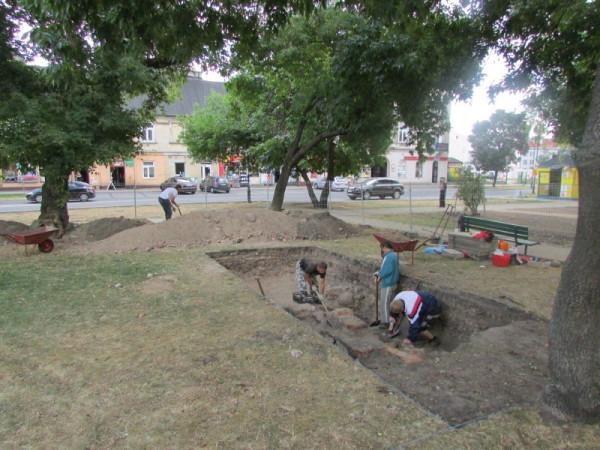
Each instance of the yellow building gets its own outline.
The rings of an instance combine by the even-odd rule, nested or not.
[[[578,199],[579,195],[579,185],[578,172],[570,157],[556,155],[548,161],[541,163],[537,169],[538,183],[538,196],[571,199]]]
[[[463,169],[463,162],[455,158],[451,157],[448,160],[448,179],[447,181],[451,182],[456,181],[460,178],[462,167]]]
[[[96,166],[87,173],[82,173],[81,178],[99,189],[109,186],[111,182],[117,187],[133,186],[144,187],[155,187],[168,178],[177,175],[194,177],[200,180],[209,175],[223,175],[224,169],[222,164],[214,161],[196,162],[188,153],[186,146],[179,141],[179,135],[182,129],[181,125],[178,121],[178,117],[190,115],[195,107],[204,105],[211,92],[224,93],[224,84],[220,82],[212,82],[203,80],[198,76],[190,75],[182,87],[181,98],[173,103],[162,106],[154,122],[145,127],[140,138],[143,148],[142,153],[127,160],[116,160],[106,166]],[[135,107],[142,103],[140,98],[132,102],[131,106]]]

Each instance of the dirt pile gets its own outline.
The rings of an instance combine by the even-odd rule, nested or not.
[[[259,207],[239,209],[234,208],[219,210],[193,212],[159,224],[151,224],[124,231],[104,240],[86,246],[86,250],[99,253],[138,250],[147,250],[155,248],[191,246],[221,243],[287,241],[299,239],[339,239],[359,235],[364,232],[362,228],[350,225],[323,212],[316,213],[297,210],[278,212]]]
[[[0,236],[3,236],[9,233],[23,231],[29,228],[29,226],[19,222],[12,221],[8,221],[0,220]]]
[[[62,241],[72,243],[81,243],[93,241],[99,241],[126,230],[151,223],[144,219],[129,219],[122,217],[116,218],[104,218],[96,220],[76,226],[74,230],[66,234]]]

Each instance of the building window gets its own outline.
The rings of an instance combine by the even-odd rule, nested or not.
[[[418,161],[417,161],[415,169],[415,178],[422,178],[423,174],[423,166],[422,162]]]
[[[401,144],[403,144],[408,143],[409,139],[409,132],[408,128],[404,127],[402,127],[398,129],[397,138],[397,142]]]
[[[148,178],[154,178],[155,176],[155,171],[154,162],[143,162],[143,178],[147,179]]]
[[[143,128],[141,136],[141,141],[144,142],[154,142],[154,124],[148,124]]]

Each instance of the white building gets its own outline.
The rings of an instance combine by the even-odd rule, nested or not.
[[[512,164],[509,171],[508,178],[518,183],[527,183],[531,181],[534,175],[534,170],[538,167],[540,160],[547,160],[558,154],[562,150],[566,150],[565,146],[561,146],[551,139],[545,139],[538,143],[531,139],[528,144],[528,151],[525,155],[521,155],[516,163]]]
[[[371,172],[371,176],[386,176],[398,179],[403,182],[418,183],[438,183],[441,177],[447,179],[448,169],[448,134],[441,136],[436,144],[436,148],[434,153],[430,155],[426,153],[424,161],[420,161],[414,145],[410,145],[408,139],[408,128],[402,124],[400,124],[394,131],[392,142],[386,154],[387,164],[385,168],[372,168]]]

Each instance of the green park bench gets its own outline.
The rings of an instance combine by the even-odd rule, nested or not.
[[[465,230],[469,231],[472,229],[492,232],[496,236],[507,241],[513,242],[517,246],[525,245],[525,254],[527,254],[528,246],[531,246],[539,244],[539,242],[528,240],[528,227],[472,216],[463,216],[463,222]]]

